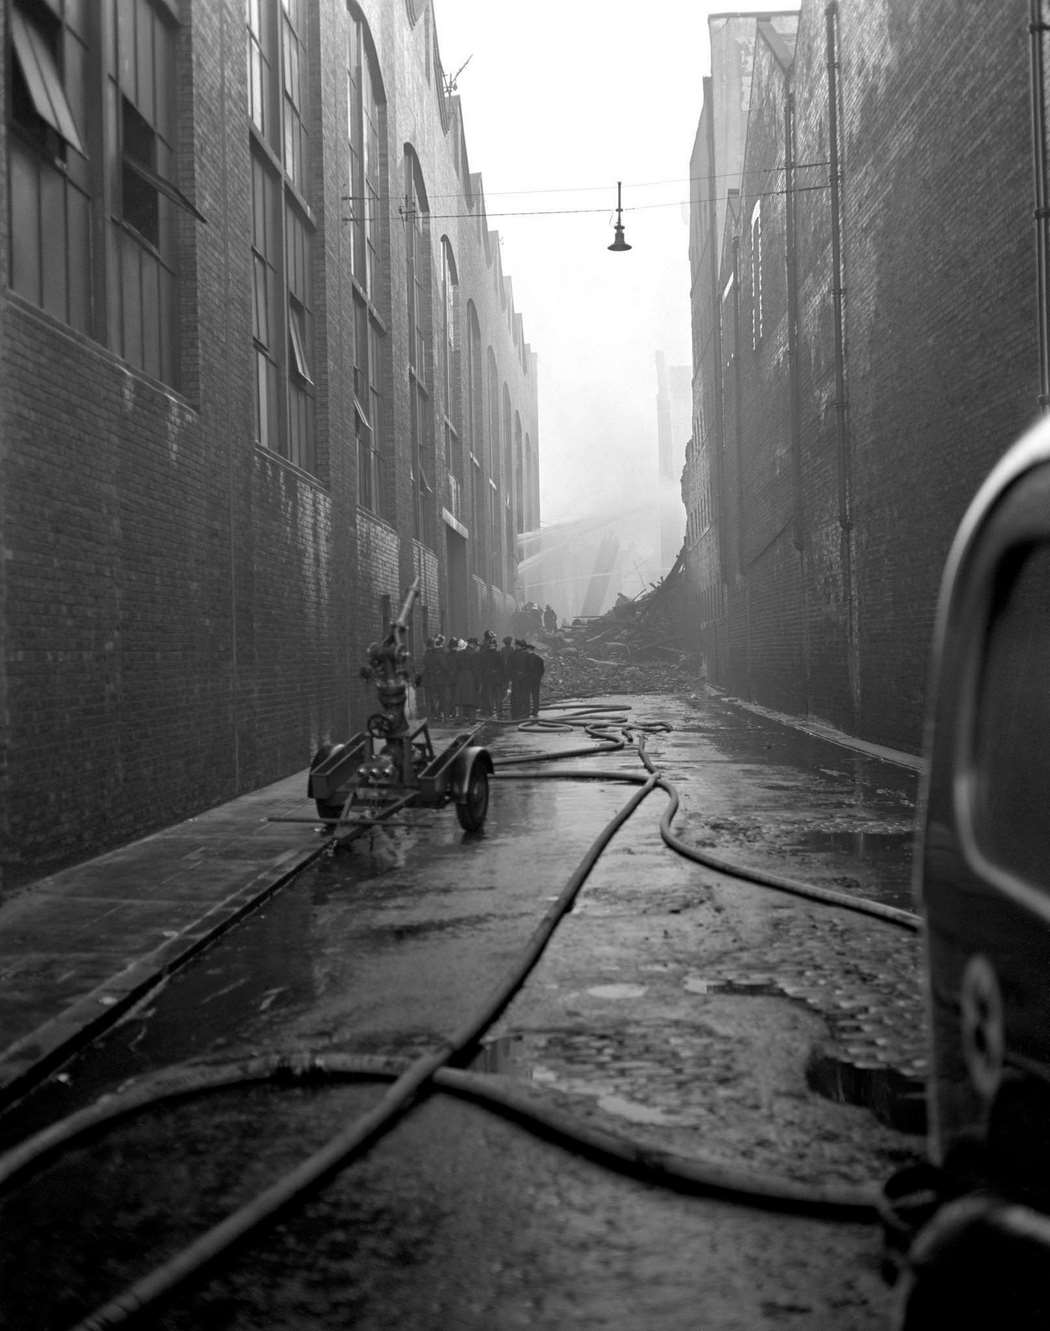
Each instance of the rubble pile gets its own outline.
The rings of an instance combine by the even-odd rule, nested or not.
[[[702,678],[701,657],[689,640],[688,625],[681,610],[682,573],[681,556],[666,578],[632,600],[620,594],[614,606],[603,616],[585,620],[578,619],[554,633],[539,635],[536,645],[545,657],[546,668],[542,691],[546,700],[624,693],[678,693],[695,691]]]

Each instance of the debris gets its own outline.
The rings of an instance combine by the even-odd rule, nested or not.
[[[648,693],[694,694],[705,673],[683,605],[684,579],[683,557],[681,553],[666,577],[632,600],[620,593],[613,607],[602,617],[579,618],[555,633],[538,635],[537,644],[545,656],[544,696],[548,699],[595,696],[599,694]]]

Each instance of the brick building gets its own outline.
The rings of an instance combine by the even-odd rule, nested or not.
[[[820,717],[867,738],[913,750],[920,746],[927,668],[939,578],[951,537],[969,500],[991,465],[1039,411],[1041,357],[1034,245],[1029,6],[1017,0],[993,13],[978,1],[804,0],[798,12],[715,16],[710,21],[712,64],[692,157],[693,429],[681,485],[687,516],[687,563],[709,678],[737,694],[783,710]]]
[[[346,735],[372,709],[357,668],[415,575],[422,579],[412,636],[503,627],[514,607],[517,532],[538,527],[537,371],[486,214],[481,178],[470,170],[460,101],[448,92],[429,4],[423,0],[4,0],[0,196],[0,862],[10,884],[135,836],[303,767],[321,737]]]

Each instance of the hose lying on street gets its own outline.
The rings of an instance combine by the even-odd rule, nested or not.
[[[563,730],[581,726],[599,743],[592,748],[502,761],[500,767],[620,750],[633,738],[649,775],[613,770],[534,771],[496,772],[505,779],[585,779],[625,782],[639,787],[595,839],[532,935],[514,967],[480,1007],[454,1034],[408,1065],[335,1056],[302,1059],[272,1058],[216,1068],[180,1069],[149,1080],[134,1091],[102,1102],[39,1133],[0,1159],[0,1189],[32,1171],[43,1159],[111,1123],[156,1103],[255,1081],[298,1085],[322,1079],[373,1078],[392,1082],[376,1107],[349,1124],[293,1170],[79,1324],[75,1331],[98,1331],[136,1321],[239,1244],[309,1194],[384,1135],[427,1092],[435,1087],[494,1109],[561,1144],[654,1184],[717,1196],[757,1207],[840,1220],[874,1220],[878,1213],[875,1187],[804,1186],[787,1179],[764,1177],[684,1157],[594,1127],[498,1083],[454,1066],[472,1056],[481,1038],[520,989],[611,838],[647,796],[659,786],[670,798],[659,828],[665,842],[679,854],[721,872],[912,928],[918,923],[908,912],[729,864],[683,843],[669,829],[679,803],[676,789],[655,770],[645,751],[645,733],[669,727],[628,722],[621,708],[600,708],[601,712],[617,711],[615,720],[585,706],[559,724],[524,723],[532,729]],[[608,733],[614,725],[622,728],[619,736]]]
[[[646,1182],[684,1192],[707,1195],[768,1210],[832,1220],[871,1221],[877,1218],[877,1185],[839,1186],[804,1184],[771,1175],[762,1175],[686,1156],[637,1141],[627,1135],[601,1129],[521,1091],[497,1077],[442,1066],[433,1073],[433,1085],[441,1091],[492,1110],[553,1142]],[[117,1094],[111,1095],[26,1140],[0,1160],[0,1193],[30,1175],[56,1153],[73,1147],[114,1124],[159,1105],[254,1084],[301,1087],[365,1081],[394,1081],[406,1071],[403,1062],[369,1056],[284,1054],[222,1064],[171,1068]]]
[[[741,865],[686,842],[671,831],[671,824],[681,804],[677,789],[661,775],[657,784],[669,795],[669,803],[660,821],[660,834],[666,845],[679,855],[714,871],[760,886],[874,918],[913,932],[919,930],[920,918],[912,912],[848,893],[801,882],[754,867]],[[506,779],[626,779],[617,770],[591,771],[584,769],[554,773],[540,771],[502,772],[508,765],[543,762],[600,752],[601,748],[571,750],[529,757],[502,759],[494,776]],[[615,748],[624,748],[628,734],[635,736],[640,759],[652,775],[655,769],[646,751],[646,734],[669,729],[664,723],[629,722],[621,707],[614,723],[623,727],[625,738]],[[582,720],[593,726],[592,714],[600,709],[586,708],[562,722],[542,722],[551,728],[568,729]]]
[[[579,891],[613,835],[657,785],[658,777],[650,775],[595,839],[530,938],[514,966],[474,1014],[454,1034],[417,1059],[400,1073],[377,1105],[348,1126],[282,1178],[78,1324],[76,1331],[100,1331],[104,1328],[129,1325],[265,1225],[271,1223],[381,1138],[412,1106],[440,1069],[472,1050],[513,997],[536,964],[562,917],[570,910]]]

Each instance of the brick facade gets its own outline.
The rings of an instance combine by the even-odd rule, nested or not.
[[[357,728],[373,705],[356,676],[367,647],[417,574],[422,588],[412,628],[417,647],[424,633],[502,629],[515,600],[515,533],[538,524],[536,364],[486,219],[480,176],[470,174],[460,102],[446,94],[432,17],[424,0],[322,1],[301,6],[303,172],[287,142],[270,151],[253,125],[244,0],[138,0],[121,11],[169,46],[173,152],[168,160],[157,110],[155,174],[173,182],[205,220],[176,205],[127,164],[131,143],[165,95],[107,74],[101,51],[124,40],[111,0],[90,7],[83,32],[28,0],[0,3],[0,36],[11,55],[0,67],[0,88],[14,119],[0,124],[0,617],[0,869],[9,885],[144,833],[304,766],[319,740]],[[347,53],[351,24],[361,31],[378,106],[378,277],[372,297],[382,341],[375,382],[382,512],[359,503],[357,337],[348,154]],[[441,361],[443,241],[455,264],[453,391],[462,416],[468,305],[475,313],[499,409],[479,420],[475,437],[486,527],[472,530],[470,493],[457,502],[449,477]],[[40,118],[20,72],[17,30],[27,24],[52,51],[59,82],[78,57],[123,118],[123,160],[107,139],[114,122],[81,125],[83,159]],[[91,298],[75,318],[32,283],[84,272],[70,257],[81,237],[54,231],[55,157],[66,157],[86,176],[111,159],[123,194],[91,199]],[[284,377],[269,448],[260,442],[255,376],[260,346],[259,186],[274,179],[285,240],[271,251],[287,269],[271,352]],[[172,334],[176,360],[154,369],[152,275],[167,243],[174,255],[176,304],[160,335]],[[407,161],[421,179],[424,242],[415,259],[421,297],[411,317]],[[39,187],[40,261],[16,238]],[[154,245],[110,220],[119,202],[144,233],[159,215]],[[460,589],[451,587],[447,531],[465,547]],[[476,543],[485,544],[480,596],[469,573]],[[302,233],[306,271],[295,269],[294,238]],[[303,402],[302,427],[288,414]],[[263,5],[279,25],[283,8]]]
[[[713,18],[712,67],[693,156],[694,436],[682,485],[686,504],[710,512],[706,529],[691,521],[687,563],[699,598],[725,607],[700,625],[710,677],[733,692],[781,709],[820,717],[874,741],[915,750],[920,746],[929,651],[939,578],[951,537],[972,494],[998,456],[1036,416],[1039,376],[1033,248],[1028,9],[1018,4],[992,21],[978,1],[843,0],[838,6],[803,0],[796,24],[785,16]],[[756,273],[761,286],[762,336],[755,339]],[[750,95],[730,95],[743,70]],[[718,219],[706,191],[727,201]],[[839,165],[837,198],[830,179],[836,152]]]

